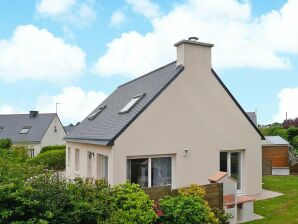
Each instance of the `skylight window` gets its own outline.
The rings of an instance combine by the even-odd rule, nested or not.
[[[119,113],[126,113],[130,111],[145,95],[146,94],[142,94],[137,96],[136,96],[131,99],[120,111]]]
[[[91,114],[88,116],[88,120],[92,120],[96,118],[106,107],[106,105],[102,106],[97,109]]]
[[[23,127],[21,131],[20,130],[19,134],[27,134],[29,131],[31,127],[27,126],[25,127]]]

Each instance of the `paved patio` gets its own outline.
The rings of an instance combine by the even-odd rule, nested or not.
[[[261,193],[255,194],[253,195],[249,195],[252,197],[256,200],[263,200],[272,198],[277,197],[283,195],[282,193],[272,191],[266,190],[263,189]]]

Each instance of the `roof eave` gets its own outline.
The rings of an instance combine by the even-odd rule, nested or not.
[[[95,139],[79,138],[64,138],[65,140],[66,141],[80,143],[93,144],[98,145],[111,146],[113,146],[109,144],[110,140]]]

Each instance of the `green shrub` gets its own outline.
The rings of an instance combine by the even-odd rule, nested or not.
[[[59,150],[64,149],[65,151],[66,147],[65,145],[54,145],[52,146],[46,146],[41,149],[40,153],[42,153],[53,150]]]
[[[233,216],[229,213],[225,213],[224,210],[219,209],[217,208],[213,208],[212,211],[217,219],[218,219],[219,222],[217,223],[222,224],[229,224],[230,222],[230,220]]]
[[[65,169],[65,150],[61,150],[61,149],[59,150],[52,150],[47,152],[41,153],[35,157],[28,160],[29,163],[33,165],[43,165],[45,168],[53,170],[61,170]]]
[[[186,224],[193,223],[191,224],[212,223],[218,223],[218,219],[215,218],[213,213],[207,205],[207,203],[201,198],[197,196],[191,195],[178,194],[176,197],[166,196],[159,201],[161,212],[162,210],[163,214],[159,219],[160,223],[167,224]]]
[[[10,139],[6,138],[7,139],[0,139],[0,150],[2,148],[3,149],[7,149],[11,147],[12,143]]]
[[[153,202],[145,192],[141,189],[139,185],[135,184],[130,184],[126,183],[128,184],[116,185],[113,189],[113,213],[111,214],[111,218],[106,223],[113,224],[128,224],[126,223],[135,224],[146,224],[153,223],[157,217],[153,209]]]
[[[179,194],[188,196],[189,195],[197,196],[203,198],[205,197],[206,193],[205,189],[201,186],[196,184],[192,184],[188,187],[180,188],[178,191]]]

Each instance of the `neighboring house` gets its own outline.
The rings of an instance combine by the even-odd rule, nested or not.
[[[170,185],[174,188],[184,187],[193,183],[202,184],[209,184],[208,177],[219,170],[226,172],[237,181],[238,194],[253,194],[260,193],[262,188],[262,154],[261,140],[263,136],[211,67],[211,52],[212,44],[204,43],[192,39],[181,41],[175,44],[177,51],[177,60],[120,86],[87,117],[66,136],[67,153],[66,174],[73,178],[77,176],[85,177],[106,178],[111,185],[122,183],[128,180],[146,187]]]
[[[256,112],[246,112],[248,116],[252,121],[255,125],[256,127],[257,125],[257,117]]]
[[[265,136],[265,140],[262,141],[262,156],[266,159],[271,161],[272,169],[272,175],[288,175],[290,174],[289,155],[289,148],[290,144],[280,136]]]
[[[75,126],[72,124],[67,125],[69,126],[64,126],[64,130],[66,131],[66,134],[68,134],[73,130]]]
[[[36,156],[44,146],[65,144],[65,141],[62,139],[67,135],[56,113],[40,113],[37,111],[30,111],[30,114],[14,114],[0,115],[0,139],[7,138],[11,139],[13,144],[20,145],[26,145],[31,151],[31,156]]]

